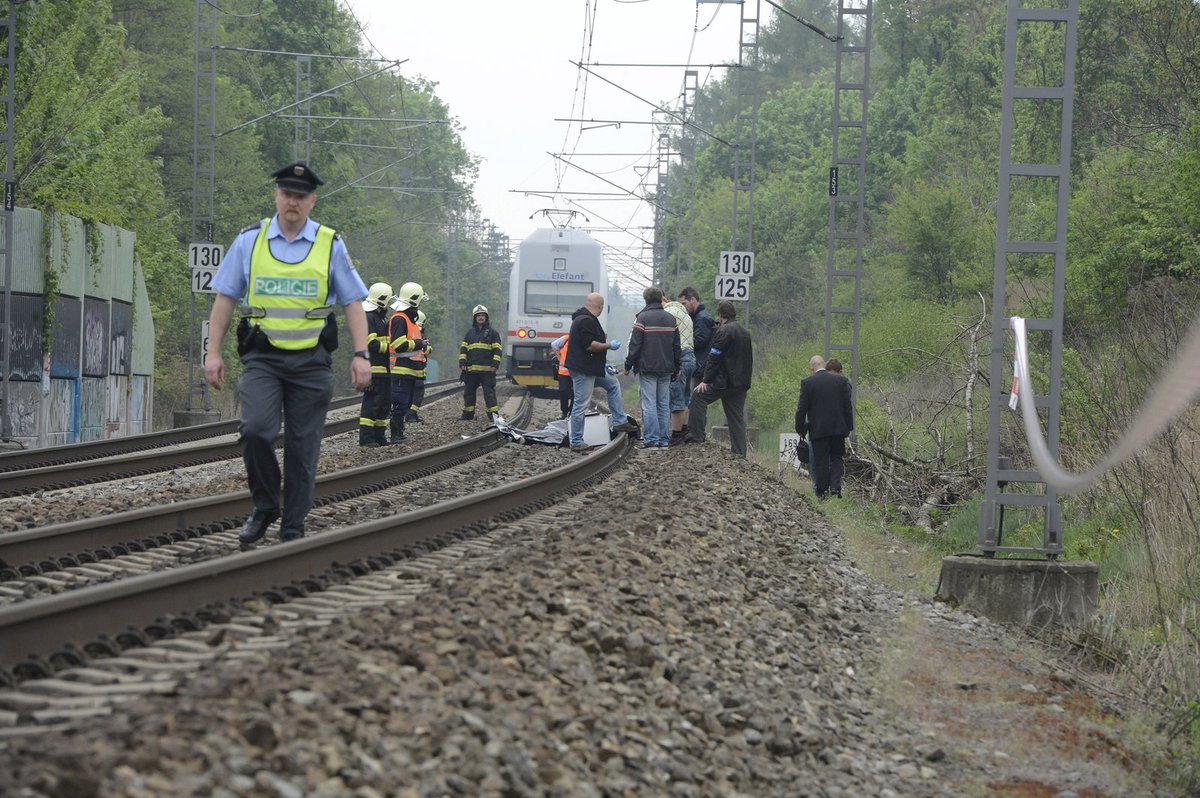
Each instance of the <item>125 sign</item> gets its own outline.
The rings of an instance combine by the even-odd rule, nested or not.
[[[745,301],[749,299],[749,284],[750,278],[746,276],[727,276],[717,275],[716,280],[714,295],[717,300]]]
[[[224,247],[218,244],[205,242],[201,243],[190,243],[189,248],[189,262],[192,272],[192,291],[198,293],[216,293],[212,283],[224,254]]]

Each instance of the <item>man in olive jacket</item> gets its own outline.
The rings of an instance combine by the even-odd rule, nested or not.
[[[736,310],[732,302],[722,299],[717,308],[720,322],[714,333],[701,380],[693,393],[689,409],[689,432],[684,438],[685,443],[697,443],[705,441],[707,405],[721,399],[726,418],[733,455],[745,458],[747,451],[745,401],[751,385],[753,366],[752,340],[750,333],[736,322]]]

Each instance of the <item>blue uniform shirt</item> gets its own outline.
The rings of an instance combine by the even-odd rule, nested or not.
[[[249,285],[250,259],[260,228],[255,227],[239,234],[229,248],[218,270],[212,286],[219,293],[243,301]],[[338,237],[333,241],[329,280],[329,295],[325,303],[332,306],[345,305],[367,298],[367,288],[350,259],[345,243]],[[315,242],[318,224],[310,218],[294,241],[288,241],[279,227],[277,216],[270,219],[267,235],[270,251],[276,259],[289,263],[298,263],[304,259]]]

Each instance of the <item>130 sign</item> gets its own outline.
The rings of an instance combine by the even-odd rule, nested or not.
[[[224,253],[224,246],[206,242],[201,243],[190,243],[189,248],[189,262],[192,272],[192,291],[199,293],[217,293],[212,284]]]
[[[754,253],[749,251],[721,251],[719,259],[718,274],[724,276],[741,276],[752,277],[754,273]]]

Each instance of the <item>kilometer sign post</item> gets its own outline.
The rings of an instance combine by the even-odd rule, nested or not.
[[[720,254],[714,294],[716,300],[748,301],[749,297],[750,280],[754,271],[754,253],[749,251],[722,251]]]
[[[189,248],[189,262],[192,273],[192,290],[196,293],[216,293],[212,285],[224,253],[224,246],[217,244],[205,242],[201,243],[190,243]]]

